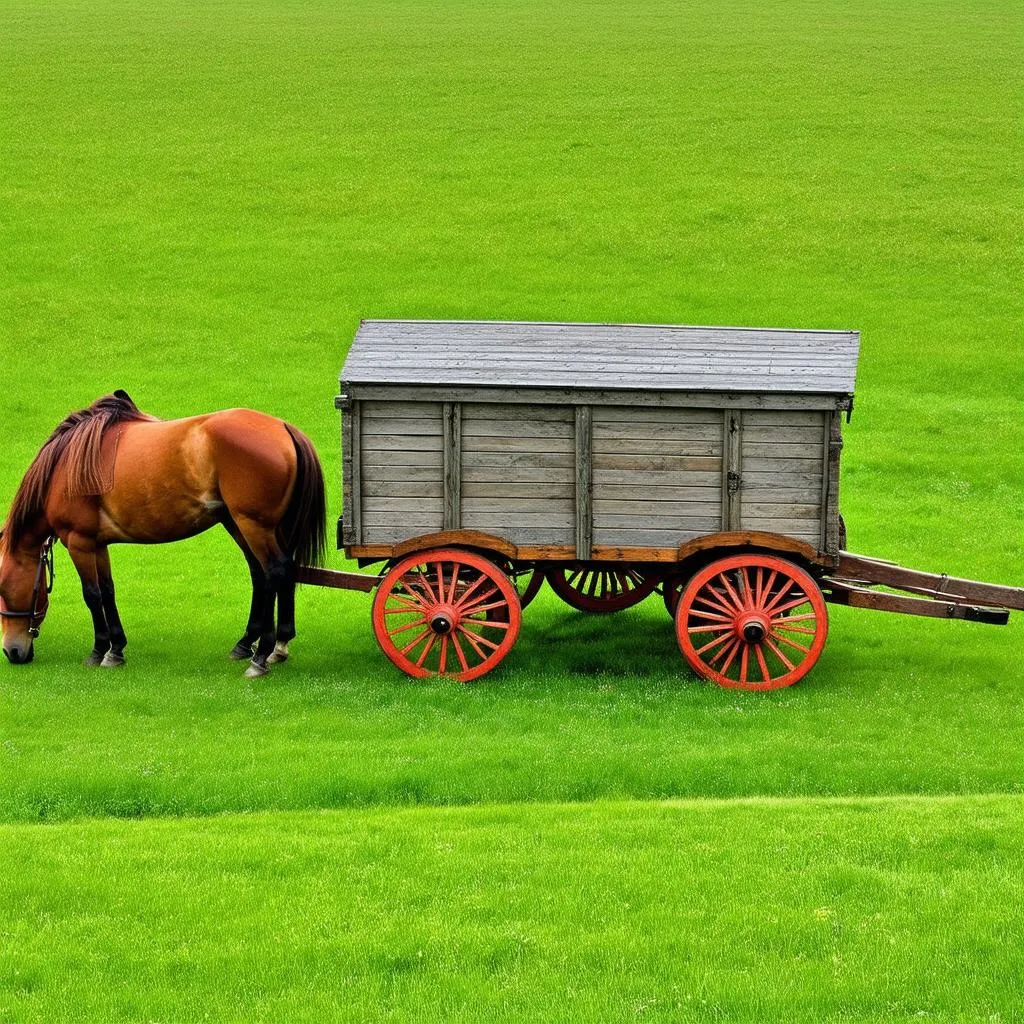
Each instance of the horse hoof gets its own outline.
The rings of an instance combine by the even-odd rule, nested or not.
[[[83,665],[87,667],[98,667],[103,663],[105,655],[94,651],[84,660]]]
[[[268,665],[264,664],[259,664],[254,661],[249,664],[243,676],[248,679],[252,679],[261,677],[265,675],[270,671]]]
[[[277,643],[274,650],[267,659],[267,664],[276,664],[284,662],[288,660],[289,654],[287,643]]]
[[[241,641],[233,647],[228,656],[232,660],[250,660],[252,657],[252,645],[246,645]]]
[[[116,668],[124,666],[126,662],[124,656],[113,654],[109,652],[102,658],[100,663],[101,667],[108,668]]]

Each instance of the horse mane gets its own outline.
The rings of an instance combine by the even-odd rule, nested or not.
[[[105,481],[101,459],[101,444],[104,433],[109,427],[119,423],[154,419],[139,410],[128,394],[121,389],[95,400],[89,407],[69,415],[59,424],[44,444],[27,470],[15,495],[0,535],[7,550],[13,550],[26,530],[42,516],[54,473],[61,464],[67,465],[66,496],[99,495],[111,486]]]

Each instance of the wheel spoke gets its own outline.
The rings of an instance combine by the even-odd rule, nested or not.
[[[500,645],[477,633],[468,630],[463,624],[460,624],[457,629],[469,639],[471,644],[479,651],[477,644],[481,643],[490,648],[496,650]],[[481,657],[486,657],[485,653],[481,652]]]
[[[750,578],[748,568],[744,566],[741,570],[741,575],[744,586],[744,592],[743,594],[745,607],[748,611],[754,607]]]
[[[771,678],[771,674],[764,656],[762,644],[758,643],[753,645],[754,650],[762,676],[762,682],[769,682]]]
[[[777,635],[777,640],[781,643],[783,643],[792,648],[800,651],[805,654],[810,653],[810,648],[802,645],[782,635]]]
[[[457,656],[463,671],[465,672],[469,671],[469,666],[467,660],[460,644],[459,643],[457,633],[451,633],[451,639]]]
[[[791,589],[794,584],[794,580],[788,577],[783,584],[764,608],[763,611],[770,614],[776,606],[783,598],[787,592]]]
[[[403,625],[395,627],[389,627],[389,634],[392,636],[426,624],[427,620],[425,616],[420,616],[419,618]]]
[[[720,600],[714,600],[706,594],[710,591],[717,598],[719,597],[718,592],[708,585],[694,598],[694,603],[700,602],[725,614],[730,617],[734,616],[737,609],[730,607]]]
[[[739,679],[741,683],[746,684],[748,680],[749,645],[743,642],[741,652],[741,658],[739,674]]]
[[[403,583],[412,595],[413,595],[422,603],[430,604],[434,603],[433,595],[425,579],[422,574],[417,572],[415,575],[408,573],[403,578]]]
[[[486,618],[482,619],[463,618],[460,624],[467,625],[476,625],[484,629],[493,629],[506,630],[510,628],[510,623]]]
[[[431,634],[431,630],[428,628],[421,633],[412,641],[403,648],[401,649],[400,653],[406,655],[419,643],[426,637]]]
[[[733,661],[736,654],[744,644],[741,639],[736,638],[733,644],[728,649],[728,654],[720,669],[723,676],[725,675]],[[714,658],[710,664],[714,665]]]
[[[816,629],[790,625],[784,618],[778,622],[773,622],[772,627],[773,633],[782,630],[789,632],[804,634],[812,636],[816,634]]]
[[[767,580],[764,581],[758,606],[759,610],[764,610],[764,606],[767,601],[772,595],[772,588],[778,576],[778,570],[772,569],[769,574]]]
[[[801,596],[792,600],[783,605],[774,607],[770,611],[771,616],[778,616],[783,615],[786,611],[804,604],[809,603],[806,595],[801,594]]]
[[[793,664],[770,637],[765,637],[765,643],[780,661],[786,666],[787,670],[792,671],[795,667]]]
[[[452,606],[457,610],[461,609],[468,600],[471,594],[482,584],[486,581],[490,582],[489,578],[481,574],[463,593],[459,600]]]
[[[700,655],[707,651],[727,642],[730,638],[728,634],[718,637],[696,649],[695,654]]]
[[[690,615],[711,620],[718,622],[726,622],[733,623],[733,617],[704,611],[699,609],[691,608]]]
[[[419,602],[413,603],[398,599],[396,595],[392,594],[389,599],[396,603],[391,607],[386,608],[384,613],[387,615],[400,614],[408,614],[414,612],[419,613],[423,611],[423,604]]]
[[[501,593],[497,587],[492,586],[490,590],[475,595],[474,600],[468,604],[461,603],[455,606],[461,614],[468,614],[474,611],[480,610],[484,602],[486,602],[495,595]]]
[[[459,575],[461,566],[457,561],[454,566],[451,584],[449,594],[447,599],[449,604],[454,603]]]
[[[437,634],[431,633],[429,638],[423,650],[418,657],[415,663],[417,667],[422,667],[427,656],[433,647],[437,638]]]
[[[732,585],[728,579],[726,573],[719,573],[718,578],[723,584],[728,595],[732,601],[736,610],[741,611],[745,610],[742,600],[738,596]]]
[[[441,675],[445,672],[446,666],[446,661],[449,639],[447,635],[442,635],[441,640],[438,671]]]
[[[703,625],[688,627],[687,632],[691,634],[708,633],[714,633],[734,629],[734,625],[730,622],[725,624]]]

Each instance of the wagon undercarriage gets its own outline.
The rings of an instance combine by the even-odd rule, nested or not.
[[[520,629],[521,614],[545,582],[570,606],[588,613],[608,613],[631,607],[658,592],[674,621],[677,640],[685,660],[698,675],[732,689],[767,690],[793,685],[808,673],[821,655],[828,633],[827,603],[901,613],[1004,625],[1011,610],[1024,610],[1024,590],[909,569],[894,563],[842,551],[830,565],[795,552],[789,538],[759,535],[755,547],[737,548],[734,535],[711,535],[692,547],[687,560],[675,563],[625,563],[521,560],[481,543],[482,537],[462,538],[472,545],[424,546],[386,563],[380,575],[301,568],[298,582],[367,592],[376,589],[373,610],[374,632],[385,654],[401,670],[414,677],[445,675],[465,682],[477,679],[498,665],[514,645]],[[507,548],[497,537],[491,543]]]

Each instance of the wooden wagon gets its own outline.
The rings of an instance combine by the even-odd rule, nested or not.
[[[789,685],[804,677],[819,657],[829,628],[825,601],[908,613],[1006,623],[1009,609],[1024,609],[1024,591],[919,572],[847,552],[839,502],[842,423],[851,414],[860,335],[851,331],[806,331],[623,325],[474,322],[364,321],[341,371],[344,499],[338,545],[362,566],[386,563],[380,577],[305,569],[307,582],[375,589],[373,629],[386,656],[409,675],[476,679],[499,663],[515,642],[524,608],[545,579],[568,604],[589,612],[619,611],[658,591],[672,615],[681,651],[696,673],[726,686],[764,690]]]

